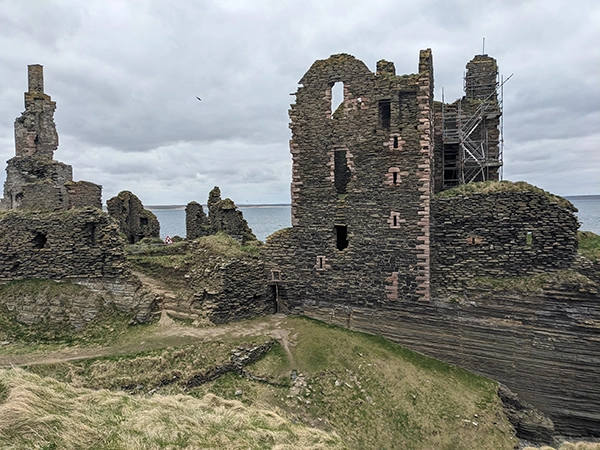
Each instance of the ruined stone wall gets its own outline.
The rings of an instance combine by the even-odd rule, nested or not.
[[[41,279],[60,281],[67,281],[85,286],[100,295],[82,294],[66,303],[57,304],[44,298],[0,298],[0,303],[14,311],[23,323],[32,324],[47,319],[59,322],[67,320],[76,325],[92,320],[99,311],[99,297],[105,305],[112,304],[120,311],[131,313],[140,321],[148,320],[154,298],[143,290],[140,281],[130,275],[123,248],[123,241],[114,222],[99,209],[88,208],[75,210],[55,212],[8,211],[0,213],[0,284],[16,280]],[[66,307],[71,304],[73,311]]]
[[[470,182],[494,181],[499,179],[499,169],[502,164],[500,141],[500,120],[501,112],[497,92],[498,65],[495,59],[487,55],[476,55],[466,66],[465,85],[465,96],[452,103],[435,103],[435,138],[433,175],[435,192],[437,192]]]
[[[139,198],[129,191],[122,191],[116,196],[107,201],[107,213],[119,224],[119,229],[126,237],[128,244],[134,244],[146,237],[160,237],[160,225],[156,216],[150,211],[145,209]]]
[[[540,193],[525,191],[510,191],[506,192],[466,194],[448,198],[437,195],[432,202],[432,215],[435,225],[432,229],[432,276],[435,281],[435,289],[440,292],[461,291],[465,281],[477,277],[496,277],[519,276],[568,268],[573,264],[577,253],[577,236],[578,222],[572,211],[562,206]]]
[[[211,231],[210,224],[207,216],[203,209],[202,205],[194,201],[187,204],[185,211],[186,213],[186,239],[193,240],[203,236],[209,235]]]
[[[208,319],[216,324],[246,319],[263,315],[274,314],[277,310],[275,298],[275,287],[265,284],[264,276],[265,270],[264,263],[259,259],[252,256],[240,259],[234,259],[220,266],[212,276],[220,279],[215,288],[198,292],[195,296],[196,300],[206,312]]]
[[[221,199],[221,195],[219,187],[215,186],[209,194],[208,203],[209,214],[208,218],[211,234],[215,234],[222,231],[235,239],[241,243],[256,240],[256,237],[249,226],[241,211],[239,211],[233,201],[229,198]]]
[[[85,209],[51,213],[6,211],[0,214],[0,246],[2,250],[0,257],[0,281],[33,278],[53,279],[59,280],[77,277],[118,277],[126,274],[127,270],[122,241],[115,226],[107,215],[96,209]]]
[[[289,295],[287,308],[294,311],[305,299],[329,299],[345,305],[396,304],[400,298],[412,301],[427,300],[429,296],[429,219],[432,82],[431,53],[425,50],[421,55],[419,73],[401,77],[394,74],[393,64],[383,61],[378,62],[379,73],[374,74],[361,62],[349,55],[334,55],[327,60],[315,62],[300,82],[295,103],[290,111],[292,138],[290,146],[293,159],[292,190],[292,228],[286,241],[270,239],[264,252],[269,269],[279,273]],[[331,104],[331,92],[335,83],[343,84],[344,99],[336,111]]]
[[[58,136],[54,120],[56,105],[44,91],[43,67],[39,65],[29,65],[28,70],[29,91],[25,93],[25,110],[20,117],[15,120],[15,157],[7,161],[7,175],[4,187],[4,196],[0,202],[0,209],[56,210],[83,207],[101,207],[101,187],[88,182],[72,183],[72,166],[53,160],[53,155],[58,146]]]

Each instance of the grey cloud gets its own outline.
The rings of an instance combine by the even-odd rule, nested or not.
[[[299,80],[314,61],[341,52],[354,54],[374,70],[377,59],[394,60],[398,74],[417,72],[419,49],[433,48],[436,98],[440,100],[443,86],[446,102],[462,96],[462,75],[467,61],[481,51],[482,37],[486,37],[486,52],[497,58],[503,75],[516,74],[505,87],[505,175],[522,177],[556,193],[599,193],[600,165],[579,164],[598,152],[600,88],[596,82],[600,58],[589,46],[600,39],[597,23],[600,7],[593,1],[575,0],[566,9],[563,2],[548,0],[490,2],[460,1],[344,1],[242,0],[113,2],[63,0],[0,2],[0,81],[0,159],[14,156],[13,122],[23,109],[27,64],[40,63],[45,65],[46,92],[57,102],[56,120],[61,142],[56,158],[73,165],[76,177],[104,184],[105,199],[124,189],[132,190],[146,203],[184,203],[193,199],[202,201],[215,183],[229,196],[251,202],[288,202],[291,170],[287,113]]]

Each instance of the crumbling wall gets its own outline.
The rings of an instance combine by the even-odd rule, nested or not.
[[[222,231],[242,243],[249,241],[257,240],[253,233],[247,222],[243,217],[242,212],[238,210],[233,201],[228,198],[222,200],[220,190],[216,185],[209,194],[208,204],[210,225],[213,235]]]
[[[126,237],[128,244],[134,244],[146,237],[160,237],[160,225],[156,216],[150,211],[145,209],[139,198],[129,191],[122,191],[116,196],[107,201],[107,209],[109,216],[113,218],[119,224],[119,229]]]
[[[432,272],[436,290],[440,292],[455,291],[462,292],[465,281],[478,277],[499,277],[520,276],[554,271],[571,267],[577,254],[577,232],[579,225],[573,212],[574,208],[564,200],[564,207],[544,194],[527,190],[497,192],[464,194],[451,197],[436,196],[432,203],[432,214],[435,224],[432,230]]]
[[[56,210],[90,206],[101,208],[101,186],[88,182],[72,183],[72,166],[53,160],[53,154],[58,146],[58,136],[54,120],[56,105],[47,94],[43,93],[43,67],[39,65],[28,65],[29,89],[25,94],[25,110],[15,122],[15,148],[16,156],[7,161],[7,175],[4,187],[4,196],[0,203],[0,209]]]
[[[264,281],[265,265],[259,258],[249,256],[244,258],[231,260],[223,263],[211,274],[213,287],[209,289],[202,289],[194,296],[195,300],[206,313],[209,320],[215,324],[224,323],[270,314],[274,314],[277,310],[274,287],[266,285]]]
[[[429,215],[433,85],[431,51],[421,51],[418,74],[396,76],[393,62],[379,61],[375,75],[360,61],[347,54],[335,55],[326,60],[316,61],[300,81],[295,103],[290,110],[292,137],[290,148],[292,155],[292,228],[284,239],[268,239],[264,253],[269,272],[280,277],[279,290],[287,293],[287,309],[297,311],[305,301],[329,300],[345,306],[369,304],[394,308],[404,301],[429,301]],[[344,97],[339,107],[332,104],[332,93],[341,84]]]
[[[186,213],[186,239],[191,240],[197,239],[197,238],[209,235],[211,232],[210,222],[201,204],[194,201],[187,204],[185,211]]]
[[[140,321],[148,320],[154,298],[143,290],[140,283],[129,271],[123,248],[123,243],[116,226],[106,214],[95,208],[82,209],[56,212],[8,211],[0,213],[0,284],[17,280],[42,279],[73,282],[87,287],[101,296],[105,303],[112,303],[118,310],[131,313]],[[24,323],[36,323],[45,318],[60,321],[69,316],[76,323],[93,319],[98,311],[98,296],[84,294],[74,304],[81,314],[76,311],[69,312],[65,307],[40,298],[24,299],[0,298],[0,302],[22,317]]]

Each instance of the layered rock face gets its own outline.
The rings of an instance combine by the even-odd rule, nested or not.
[[[122,191],[116,196],[107,201],[107,209],[109,216],[113,218],[119,225],[119,229],[126,237],[129,244],[134,244],[147,237],[160,237],[160,225],[156,216],[150,211],[145,209],[139,198],[129,191]]]
[[[16,156],[7,162],[7,177],[4,186],[4,197],[0,202],[0,209],[60,210],[91,206],[101,209],[101,186],[88,182],[74,182],[72,178],[72,166],[53,160],[53,155],[58,146],[58,136],[54,120],[56,105],[44,91],[43,76],[43,66],[31,64],[28,68],[29,82],[29,90],[25,94],[25,110],[15,122],[15,140]]]

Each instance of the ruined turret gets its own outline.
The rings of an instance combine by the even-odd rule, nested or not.
[[[58,148],[58,136],[54,119],[56,104],[44,91],[43,70],[42,65],[28,65],[28,90],[25,94],[25,110],[20,117],[15,120],[15,156],[7,162],[7,175],[4,187],[4,197],[0,202],[0,209],[61,210],[91,206],[101,209],[101,186],[85,181],[73,182],[72,166],[53,160],[54,151]]]
[[[209,194],[208,203],[210,224],[212,229],[213,234],[223,231],[243,244],[248,241],[256,240],[256,236],[253,233],[247,222],[243,217],[242,212],[238,210],[233,201],[228,198],[222,200],[220,190],[216,185]]]

